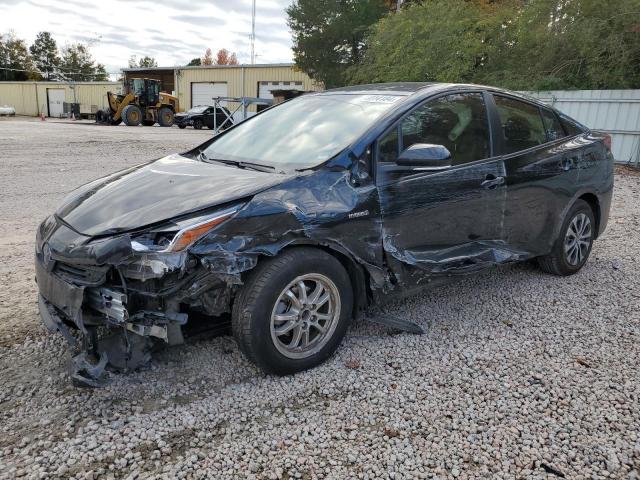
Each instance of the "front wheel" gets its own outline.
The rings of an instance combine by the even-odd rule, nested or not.
[[[232,327],[234,335],[242,351],[260,368],[267,373],[282,375],[290,374],[317,366],[331,356],[338,347],[347,330],[352,315],[353,295],[349,276],[340,262],[334,257],[320,250],[300,247],[286,251],[277,257],[264,260],[253,270],[233,304]]]
[[[566,215],[564,222],[550,254],[538,258],[538,263],[543,271],[560,276],[567,276],[578,272],[586,263],[592,248],[594,237],[596,232],[594,214],[589,204],[579,198]]]
[[[121,115],[123,122],[128,126],[139,126],[143,118],[141,108],[134,104],[129,104],[122,109]]]

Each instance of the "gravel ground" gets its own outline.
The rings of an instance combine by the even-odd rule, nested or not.
[[[0,119],[0,216],[4,230],[0,260],[0,478],[557,478],[640,478],[640,279],[638,249],[640,242],[640,175],[618,173],[612,216],[606,234],[596,243],[587,267],[570,279],[545,275],[529,263],[498,269],[392,305],[387,310],[423,325],[425,336],[401,334],[365,321],[355,322],[336,356],[318,369],[283,378],[262,375],[244,359],[230,337],[218,337],[166,350],[144,371],[117,377],[108,388],[88,391],[71,387],[66,371],[69,354],[61,339],[46,334],[37,317],[32,267],[33,235],[37,224],[76,185],[122,167],[193,146],[211,134],[173,129],[112,127]]]

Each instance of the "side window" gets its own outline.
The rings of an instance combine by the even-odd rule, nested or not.
[[[445,96],[430,102],[419,108],[403,120],[401,125],[402,139],[402,148],[405,149],[416,143],[443,145],[452,153],[452,165],[458,165],[490,157],[490,137],[486,110],[482,93],[462,93]]]
[[[399,149],[398,128],[396,127],[391,131],[386,134],[379,142],[378,153],[379,151],[379,162],[390,162],[395,163],[398,157],[399,153]]]
[[[560,114],[560,120],[568,136],[573,136],[578,135],[584,132],[584,128],[574,120],[566,116],[567,115]]]
[[[552,141],[564,137],[565,135],[563,128],[558,118],[553,111],[542,108],[541,110],[545,129],[548,141]]]
[[[525,102],[502,96],[494,95],[494,97],[502,129],[504,139],[505,153],[511,153],[527,149],[545,143],[547,135],[543,123],[538,107]]]

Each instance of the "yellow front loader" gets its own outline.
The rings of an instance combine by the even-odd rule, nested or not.
[[[156,123],[164,127],[171,127],[174,122],[174,115],[178,110],[178,98],[165,92],[160,92],[160,81],[155,79],[135,78],[129,80],[126,94],[116,94],[112,92],[107,92],[109,109],[96,111],[96,122],[106,124],[117,125],[123,122],[130,127],[140,125],[151,126]]]

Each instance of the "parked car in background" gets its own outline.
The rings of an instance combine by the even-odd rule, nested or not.
[[[544,271],[561,276],[575,274],[585,265],[593,244],[607,224],[613,189],[613,160],[608,136],[592,131],[550,107],[510,91],[475,85],[401,83],[350,87],[305,95],[264,111],[232,127],[189,152],[172,155],[95,180],[69,194],[57,211],[40,225],[36,238],[36,272],[41,316],[50,330],[60,332],[73,344],[72,328],[84,338],[82,353],[74,358],[74,380],[89,385],[100,384],[105,366],[129,370],[147,361],[152,342],[181,343],[183,325],[200,315],[213,323],[230,312],[233,333],[242,351],[265,372],[285,375],[319,365],[337,349],[350,322],[368,307],[492,267],[535,258]]]
[[[15,108],[11,106],[7,105],[2,105],[4,106],[0,106],[0,116],[15,116]]]
[[[219,107],[202,105],[191,108],[186,112],[175,114],[175,124],[182,129],[191,126],[196,129],[201,129],[204,127],[211,129],[222,126],[222,130],[228,128],[233,124],[233,119],[230,112],[226,107],[220,106]]]

